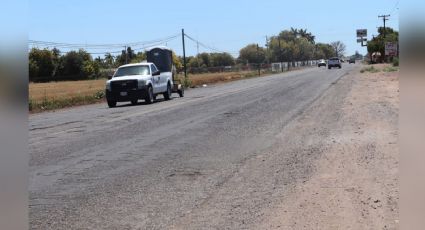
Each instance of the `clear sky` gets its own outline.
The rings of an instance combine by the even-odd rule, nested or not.
[[[351,55],[357,50],[365,55],[366,49],[356,42],[356,29],[361,28],[368,29],[369,40],[377,31],[377,27],[384,23],[377,16],[383,14],[392,14],[386,25],[398,29],[400,0],[321,0],[310,1],[258,0],[221,0],[209,1],[191,0],[169,1],[121,0],[30,0],[28,21],[29,39],[34,40],[84,44],[111,44],[150,41],[163,38],[180,33],[183,27],[187,34],[208,46],[237,55],[239,49],[250,43],[257,43],[264,47],[266,36],[277,35],[281,30],[292,28],[305,28],[316,36],[316,42],[330,42],[340,40],[347,45],[347,55]],[[182,52],[181,38],[177,38],[166,43],[180,56]],[[195,55],[197,51],[196,43],[187,40],[187,55]],[[107,51],[118,51],[122,48],[112,47]],[[198,51],[203,52],[209,50],[201,46]],[[89,52],[104,52],[105,50],[97,49]]]

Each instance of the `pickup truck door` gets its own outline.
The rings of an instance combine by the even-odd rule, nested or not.
[[[151,65],[151,70],[153,81],[153,92],[156,93],[162,92],[161,91],[161,75],[159,75],[153,76],[153,74],[157,71],[158,71],[155,65]]]

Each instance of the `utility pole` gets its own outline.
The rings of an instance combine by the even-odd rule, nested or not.
[[[185,48],[185,36],[184,29],[182,29],[182,36],[183,52],[183,60],[184,72],[185,82],[187,82],[187,72],[186,63]]]
[[[383,35],[385,39],[386,36],[386,21],[390,19],[387,18],[391,16],[389,15],[381,15],[377,17],[379,18],[383,18],[383,23],[384,33]]]
[[[284,72],[283,68],[282,57],[281,42],[279,37],[278,36],[279,51],[279,60],[281,68],[281,72]]]
[[[379,18],[383,18],[383,27],[384,25],[383,29],[384,29],[383,33],[384,39],[386,38],[386,21],[390,19],[386,19],[391,16],[389,15],[381,15],[377,17]],[[384,63],[386,60],[385,50],[383,55]],[[383,39],[384,45],[385,48],[385,39],[384,41]]]
[[[197,56],[199,56],[199,41],[197,41]]]
[[[257,56],[258,70],[258,75],[261,76],[261,69],[260,71],[261,67],[259,53],[259,46],[257,43]]]
[[[198,70],[198,72],[200,67],[199,54],[199,41],[197,41],[197,58]]]
[[[125,50],[124,48],[125,60],[125,64],[129,63],[128,62],[127,55],[127,46],[124,46]]]
[[[269,61],[270,57],[269,52],[269,47],[268,38],[266,35],[266,56],[267,64],[270,64],[270,59]]]

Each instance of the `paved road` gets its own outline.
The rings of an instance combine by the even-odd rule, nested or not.
[[[136,106],[124,105],[109,110],[105,103],[30,116],[30,176],[29,180],[30,202],[30,223],[32,229],[150,229],[248,228],[260,218],[261,209],[266,209],[269,197],[283,195],[287,183],[295,183],[301,175],[278,181],[279,175],[264,175],[265,171],[254,168],[245,167],[250,160],[258,158],[276,143],[276,136],[284,131],[287,126],[333,86],[340,78],[356,68],[352,65],[346,65],[341,69],[310,68],[287,73],[188,90],[184,98],[175,98],[170,101],[162,101],[149,105],[141,103]],[[238,176],[246,172],[252,178],[270,177],[270,183]]]

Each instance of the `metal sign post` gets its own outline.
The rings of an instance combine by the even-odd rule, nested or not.
[[[362,47],[367,46],[367,29],[359,29],[355,32],[357,33],[357,39],[358,37],[357,41],[359,44],[360,42]],[[363,43],[366,42],[366,44]]]

